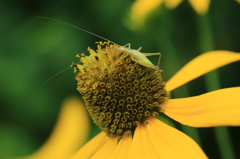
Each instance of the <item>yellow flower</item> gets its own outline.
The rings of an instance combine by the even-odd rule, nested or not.
[[[176,8],[183,0],[164,0],[165,4],[167,8],[172,9]]]
[[[148,16],[165,2],[166,6],[171,9],[176,7],[182,0],[136,0],[132,5],[130,9],[129,19],[127,19],[125,23],[130,29],[135,30],[140,28],[143,27],[146,20]]]
[[[71,159],[94,159],[102,158],[106,159],[125,158],[129,159],[136,158],[164,158],[169,159],[173,158],[196,159],[202,159],[207,157],[198,145],[189,137],[183,133],[159,120],[156,117],[164,114],[177,121],[185,125],[196,127],[231,126],[240,126],[240,87],[228,88],[215,91],[198,96],[178,99],[167,99],[169,94],[165,91],[171,91],[176,88],[208,72],[233,62],[240,60],[240,54],[228,51],[211,51],[199,56],[191,61],[170,79],[166,84],[166,89],[161,77],[161,70],[154,67],[146,57],[137,50],[133,50],[124,46],[112,45],[108,43],[98,43],[98,50],[96,51],[89,49],[90,55],[86,56],[83,54],[77,56],[84,65],[76,64],[72,65],[77,73],[76,78],[78,82],[78,90],[82,94],[89,112],[94,121],[103,131],[93,138],[74,155]]]
[[[205,14],[208,10],[210,2],[210,0],[188,0],[190,4],[193,8],[198,14]],[[165,2],[166,6],[170,9],[173,9],[179,5],[182,0],[165,0]]]
[[[130,9],[130,18],[131,22],[130,23],[133,24],[129,26],[134,29],[141,27],[144,23],[146,19],[147,16],[163,4],[165,4],[168,9],[174,9],[184,0],[136,0],[132,5]],[[209,0],[188,0],[193,9],[199,14],[201,15],[207,13],[211,1]],[[235,1],[240,2],[240,0],[237,0]],[[127,23],[129,25],[129,22]]]
[[[64,102],[56,125],[50,137],[38,151],[31,155],[30,156],[18,158],[19,159],[67,159],[71,157],[76,152],[79,147],[80,146],[84,144],[88,135],[89,129],[89,125],[88,116],[86,111],[81,100],[77,97],[68,97]]]
[[[147,15],[151,12],[156,9],[162,4],[163,0],[136,0],[136,1],[132,6],[130,10],[130,15],[131,21],[135,24],[130,27],[132,27],[137,26],[135,27],[141,26],[144,22],[146,18]]]

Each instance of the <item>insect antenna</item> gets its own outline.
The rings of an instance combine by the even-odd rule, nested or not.
[[[45,81],[43,84],[44,85],[52,79],[58,75],[72,67],[73,66],[70,66],[66,68],[55,74]]]
[[[78,29],[82,31],[90,34],[101,39],[108,41],[116,45],[121,46],[116,43],[110,40],[99,35],[98,35],[86,30],[79,27],[77,27],[75,26],[61,21],[47,17],[39,16],[35,16],[38,18],[46,19],[58,22],[72,27]]]
[[[62,21],[47,17],[40,16],[36,16],[36,18],[40,18],[50,20],[64,24],[80,30],[87,33],[99,38],[104,40],[107,41],[108,41],[118,46],[121,46],[116,43],[110,40],[99,35],[98,35],[86,30],[75,26],[64,22]],[[71,66],[66,68],[52,76],[43,83],[43,85],[44,85],[52,79],[58,75],[72,67],[72,64]]]

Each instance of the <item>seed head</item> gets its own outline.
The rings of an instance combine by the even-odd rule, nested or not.
[[[152,67],[148,67],[140,64],[135,60],[133,60],[133,56],[130,49],[123,49],[123,46],[119,46],[108,42],[98,42],[96,51],[88,48],[90,55],[86,56],[83,54],[77,56],[84,65],[76,64],[72,65],[77,73],[76,78],[78,82],[77,89],[83,96],[87,109],[94,122],[97,125],[110,136],[117,136],[121,137],[124,133],[133,135],[138,124],[147,124],[150,116],[154,117],[163,111],[158,105],[166,100],[168,96],[165,88],[165,84],[162,80],[161,73]],[[136,54],[134,54],[135,58]]]

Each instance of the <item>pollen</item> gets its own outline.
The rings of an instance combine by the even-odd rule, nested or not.
[[[163,102],[168,98],[168,94],[165,89],[165,83],[162,81],[161,72],[150,67],[142,65],[133,59],[130,49],[123,49],[123,46],[119,46],[114,44],[110,44],[110,42],[98,42],[96,51],[88,48],[90,55],[86,56],[83,54],[76,55],[82,64],[72,64],[76,73],[77,89],[82,95],[87,109],[95,124],[109,136],[117,136],[121,138],[124,133],[131,135],[134,135],[135,128],[140,124],[148,124],[148,117],[156,117],[158,114],[164,112],[158,105]]]

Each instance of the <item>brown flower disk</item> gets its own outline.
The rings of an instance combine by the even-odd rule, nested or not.
[[[119,49],[119,46],[108,42],[99,42],[97,46],[97,50],[88,49],[90,56],[80,55],[76,55],[84,65],[76,64],[72,65],[77,73],[76,78],[78,82],[77,90],[82,94],[88,111],[94,122],[105,132],[110,136],[122,136],[124,132],[128,134],[134,134],[134,131],[138,124],[147,124],[150,116],[155,117],[162,111],[158,105],[166,100],[167,94],[160,72],[148,67],[139,64],[132,59],[130,49]]]

